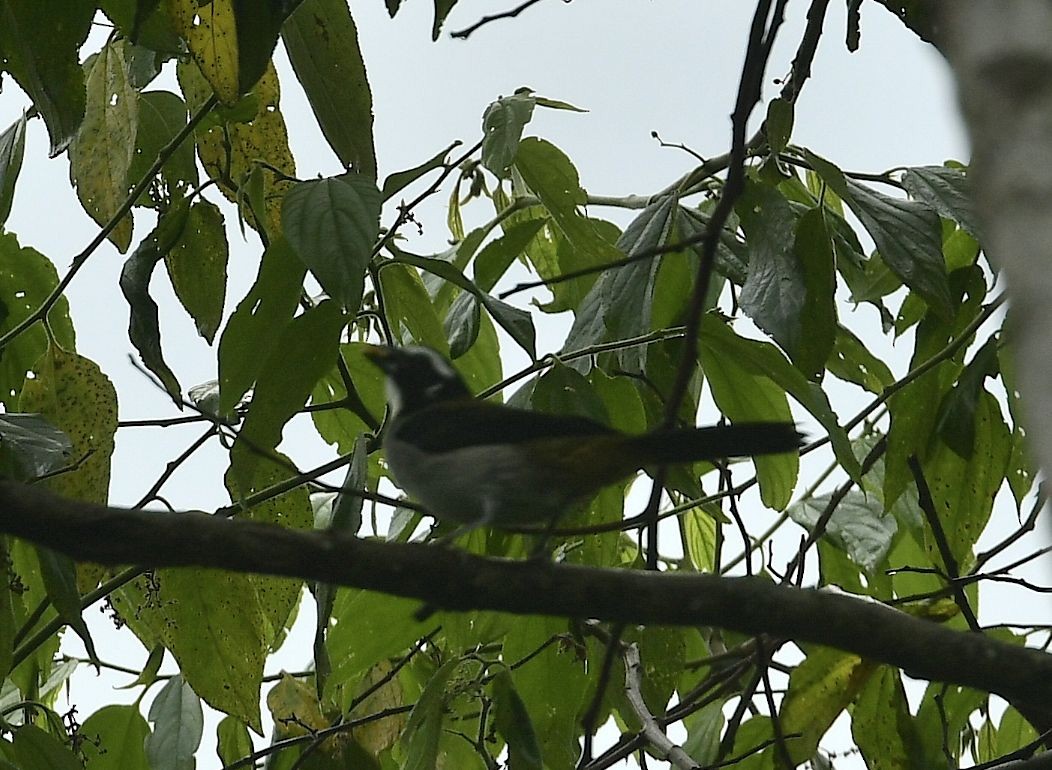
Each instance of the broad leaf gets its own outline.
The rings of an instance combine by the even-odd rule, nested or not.
[[[264,359],[259,354],[260,341],[270,345],[294,316],[300,296],[306,269],[282,237],[271,243],[262,256],[258,276],[251,289],[232,314],[220,339],[218,351],[220,391],[219,412],[228,413],[245,394],[255,381]]]
[[[487,108],[483,117],[483,131],[482,164],[499,177],[506,177],[515,159],[524,127],[531,119],[535,103],[534,97],[527,91],[518,92],[508,97],[501,97]]]
[[[838,503],[824,530],[824,537],[847,554],[854,563],[871,573],[883,564],[898,528],[895,517],[885,513],[880,499],[856,490],[850,490]],[[792,520],[811,531],[830,503],[832,495],[824,494],[802,500],[789,507],[788,512]]]
[[[148,725],[136,705],[108,705],[90,715],[81,726],[80,734],[88,738],[81,745],[85,758],[85,770],[149,770],[144,744],[151,734]]]
[[[789,689],[781,705],[779,716],[785,735],[796,735],[795,739],[786,741],[786,746],[795,765],[811,757],[817,749],[819,741],[835,720],[848,706],[873,673],[875,667],[857,656],[827,648],[812,648],[803,662],[794,669],[790,676]]]
[[[170,679],[158,694],[150,708],[148,718],[154,726],[154,732],[146,739],[145,748],[151,770],[192,770],[195,766],[194,756],[203,735],[203,712],[198,698],[179,674]]]
[[[290,16],[282,29],[282,37],[293,68],[325,137],[343,165],[369,178],[376,178],[376,161],[372,130],[373,122],[372,99],[365,66],[358,42],[357,28],[345,0],[305,0]],[[383,199],[390,196],[385,182]]]
[[[378,235],[381,198],[374,181],[365,176],[346,174],[341,176],[298,183],[287,193],[282,211],[283,232],[289,243],[329,295],[338,301],[350,312],[355,312],[361,304],[365,273]]]
[[[192,56],[206,79],[221,101],[228,105],[234,104],[241,95],[238,50],[238,36],[234,8],[235,0],[215,0],[202,7],[194,0],[165,0],[168,13],[177,31],[186,42]]]
[[[463,143],[458,140],[425,162],[407,170],[390,174],[384,181],[381,194],[382,200],[386,202],[403,189],[430,171],[444,166],[449,153]]]
[[[296,317],[285,326],[270,345],[258,373],[254,393],[238,441],[247,453],[243,463],[238,464],[240,484],[244,486],[251,476],[247,475],[255,463],[278,445],[285,425],[305,404],[316,384],[335,362],[341,335],[347,318],[335,302],[326,301]]]
[[[515,688],[510,674],[502,668],[493,679],[494,725],[507,744],[509,753],[508,761],[510,770],[540,770],[543,766],[539,744],[530,717],[522,700]]]
[[[107,45],[87,62],[87,101],[83,124],[70,148],[70,172],[80,201],[86,212],[100,225],[105,225],[114,217],[127,197],[129,173],[135,150],[135,137],[138,120],[138,95],[128,82],[122,46],[116,41]],[[110,233],[109,238],[122,254],[129,247],[132,235],[132,217],[126,214]]]
[[[77,134],[85,113],[85,92],[84,75],[79,63],[79,52],[89,33],[96,8],[92,3],[70,3],[65,0],[35,0],[29,3],[4,0],[0,5],[0,49],[3,53],[3,69],[8,71],[32,100],[45,122],[50,139],[50,157],[54,157],[63,151]]]
[[[977,219],[973,209],[972,198],[968,178],[964,169],[948,166],[908,167],[902,181],[906,189],[913,198],[925,203],[945,218],[955,221],[975,239],[980,237]]]
[[[177,297],[195,322],[199,334],[211,344],[221,322],[226,292],[228,249],[222,215],[217,206],[203,199],[191,205],[186,223],[179,238],[165,257],[165,263]]]
[[[57,271],[49,259],[34,249],[20,246],[15,235],[0,233],[0,334],[5,334],[36,312],[58,283]],[[7,411],[17,411],[18,395],[22,388],[27,373],[48,348],[48,339],[42,323],[37,323],[27,329],[6,344],[0,356],[0,401]],[[55,339],[67,349],[75,349],[75,335],[70,319],[67,299],[62,295],[48,314],[48,321]]]
[[[148,169],[156,160],[160,152],[187,123],[187,107],[184,101],[175,94],[167,91],[150,91],[138,93],[138,125],[135,136],[135,150],[128,172],[129,189],[140,180]],[[197,185],[199,177],[194,152],[193,142],[189,138],[175,149],[161,168],[160,177],[170,198],[178,198],[186,190]],[[136,203],[140,205],[158,206],[149,189]]]
[[[827,432],[838,461],[847,473],[857,481],[860,477],[860,468],[847,436],[822,389],[806,380],[799,370],[792,366],[773,345],[740,337],[729,326],[710,314],[703,319],[700,343],[709,348],[716,361],[725,360],[732,361],[754,375],[762,375],[778,385],[811,413]]]
[[[22,165],[24,150],[26,115],[24,114],[0,135],[0,229],[4,225],[10,212],[14,194],[15,185]]]
[[[157,304],[149,293],[149,287],[156,265],[165,257],[181,236],[186,225],[188,209],[184,201],[161,217],[156,228],[143,240],[125,263],[120,276],[120,287],[130,307],[129,338],[139,352],[145,366],[159,378],[171,398],[181,408],[181,387],[174,373],[169,367],[162,354]]]
[[[111,458],[117,426],[117,395],[111,382],[92,361],[53,344],[34,366],[34,378],[27,381],[19,400],[19,410],[39,413],[68,437],[72,444],[71,459],[77,467],[46,481],[48,488],[66,497],[104,504],[108,498]]]

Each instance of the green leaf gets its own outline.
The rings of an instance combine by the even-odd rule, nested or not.
[[[982,394],[985,380],[998,374],[998,338],[992,335],[975,354],[971,362],[964,367],[954,387],[944,397],[939,407],[935,430],[943,442],[964,459],[971,458],[975,442],[975,417],[978,401]]]
[[[717,532],[718,528],[716,519],[702,507],[694,507],[687,511],[681,518],[686,551],[692,564],[697,571],[709,573],[713,572],[715,567],[715,555],[718,538]]]
[[[787,145],[792,132],[794,117],[794,107],[793,103],[781,98],[776,98],[769,101],[764,127],[768,145],[772,153],[776,154],[782,152]]]
[[[894,382],[894,376],[886,364],[870,352],[856,335],[843,326],[837,326],[833,351],[827,362],[827,369],[829,373],[845,381],[854,383],[874,394],[880,394],[883,390]]]
[[[181,387],[175,375],[165,361],[162,353],[157,304],[149,293],[149,286],[156,264],[163,259],[181,236],[187,221],[188,209],[184,202],[162,215],[155,229],[143,240],[124,264],[119,281],[121,290],[130,306],[129,337],[147,368],[159,378],[171,398],[181,408]]]
[[[249,93],[270,65],[273,52],[284,21],[288,4],[282,0],[233,0],[233,13],[236,26],[238,91],[241,94]]]
[[[11,209],[15,186],[23,162],[26,119],[25,112],[21,117],[0,135],[0,228],[4,226]]]
[[[58,277],[54,265],[41,253],[29,247],[20,247],[16,235],[0,233],[0,334],[5,334],[36,311],[58,284]],[[43,325],[38,323],[30,327],[8,343],[0,356],[0,401],[7,411],[16,411],[18,398],[27,373],[48,348],[48,339]],[[62,295],[48,314],[49,323],[56,340],[69,350],[75,348],[75,334],[70,319],[67,299]]]
[[[725,227],[720,234],[716,250],[714,267],[717,272],[738,285],[743,285],[748,275],[749,263],[748,246],[740,241],[732,229]],[[707,229],[710,218],[708,214],[697,209],[680,206],[678,224],[683,239],[697,238]],[[694,247],[694,252],[700,256],[703,250],[703,244]]]
[[[341,176],[298,183],[286,194],[282,212],[283,231],[289,243],[329,295],[338,301],[350,312],[356,312],[361,304],[365,271],[378,235],[381,198],[374,181],[365,176],[346,174]]]
[[[817,749],[819,741],[842,711],[848,706],[873,673],[874,667],[857,656],[828,648],[815,648],[809,650],[806,658],[790,675],[789,689],[782,703],[779,715],[785,735],[799,734],[795,739],[786,741],[786,745],[795,765],[809,759]]]
[[[515,259],[523,255],[527,247],[545,225],[545,219],[528,219],[511,225],[505,229],[504,235],[493,240],[480,250],[474,261],[474,279],[476,284],[482,291],[490,292]]]
[[[387,317],[397,342],[407,342],[407,333],[415,343],[430,346],[443,353],[447,352],[446,332],[443,323],[419,273],[410,266],[389,262],[379,271],[380,287],[384,300]],[[447,318],[452,309],[447,312]]]
[[[96,8],[92,3],[69,3],[65,0],[42,0],[31,2],[4,0],[0,5],[0,49],[3,53],[3,68],[10,72],[44,119],[50,139],[50,157],[55,157],[67,147],[77,134],[85,113],[85,86],[84,75],[79,63],[79,52],[89,33]]]
[[[967,565],[971,558],[971,550],[989,521],[995,496],[1000,487],[1011,456],[1011,434],[1004,422],[999,405],[991,394],[984,390],[980,394],[974,417],[975,429],[973,451],[968,459],[963,458],[941,441],[923,464],[924,475],[931,491],[951,552],[960,564]],[[928,551],[937,564],[942,564],[935,543],[926,529],[925,538]]]
[[[800,317],[800,337],[793,361],[810,380],[820,380],[835,343],[837,324],[837,316],[835,302],[836,279],[834,255],[822,208],[812,208],[798,220],[793,248],[802,270],[805,289],[804,307]]]
[[[403,767],[407,770],[434,770],[437,765],[439,744],[446,705],[446,686],[461,663],[455,658],[448,661],[438,668],[428,681],[412,710],[400,741],[406,757]]]
[[[575,321],[566,339],[565,350],[575,350],[611,339],[627,339],[649,333],[652,329],[652,317],[656,283],[662,257],[640,260],[602,272],[575,312]],[[631,257],[665,245],[673,239],[678,208],[674,197],[664,197],[651,204],[632,221],[617,241],[617,249]],[[647,349],[644,345],[618,352],[620,365],[629,371],[637,372],[645,369]],[[672,259],[683,258],[672,254]]]
[[[880,666],[861,688],[851,713],[851,726],[852,736],[868,767],[874,770],[910,770],[917,766],[919,754],[915,724],[911,714],[899,672],[889,666]]]
[[[883,195],[845,177],[840,170],[827,161],[806,151],[806,158],[823,179],[849,206],[872,237],[882,259],[902,282],[918,293],[936,313],[945,318],[953,315],[952,299],[942,252],[941,230],[938,215],[926,204]]]
[[[158,694],[150,708],[148,717],[155,729],[147,739],[145,745],[150,770],[192,770],[195,766],[194,754],[199,746],[203,733],[203,714],[199,699],[180,676],[176,675],[170,679]]]
[[[220,570],[193,568],[159,570],[156,574],[160,630],[164,643],[178,663],[181,675],[199,696],[215,709],[237,717],[260,732],[259,700],[264,661],[272,634],[252,577]],[[154,729],[157,738],[161,726],[158,722]],[[154,722],[154,712],[151,708],[150,720]],[[154,755],[151,750],[151,767]]]
[[[218,207],[209,201],[201,199],[190,206],[187,220],[180,237],[165,256],[165,263],[177,297],[185,309],[195,321],[198,333],[211,344],[221,322],[226,292],[228,251],[223,218]]]
[[[12,744],[14,757],[18,763],[18,770],[82,770],[82,764],[66,745],[64,740],[31,724],[25,724],[16,730]]]
[[[455,360],[464,354],[473,345],[477,338],[480,330],[480,309],[478,299],[471,293],[463,290],[450,307],[443,325],[449,345],[449,356],[451,360]]]
[[[397,250],[395,261],[413,266],[442,278],[454,285],[474,295],[487,310],[496,322],[536,361],[535,340],[535,332],[531,317],[528,312],[520,310],[498,300],[483,292],[463,274],[461,270],[449,262],[431,257],[424,257]]]
[[[390,174],[385,180],[382,187],[381,198],[385,202],[409,185],[431,170],[445,166],[448,154],[463,143],[457,140],[425,162],[407,170]]]
[[[748,276],[742,288],[740,299],[741,307],[759,327],[772,336],[794,361],[799,357],[804,343],[802,316],[808,297],[800,255],[793,249],[798,219],[788,202],[774,187],[751,182],[736,207],[750,252]],[[807,368],[800,367],[809,377],[814,374],[813,362],[809,361]]]
[[[613,244],[606,240],[592,221],[578,212],[577,208],[585,203],[586,195],[580,184],[577,172],[567,156],[553,144],[537,138],[531,137],[520,142],[514,165],[530,189],[540,200],[569,242],[582,253],[582,259],[603,263],[620,259],[623,255]]]
[[[792,417],[785,391],[782,387],[763,374],[747,368],[748,362],[738,357],[723,355],[718,344],[714,347],[704,335],[699,344],[698,357],[715,401],[721,412],[735,422],[773,421],[778,422],[791,422]],[[795,454],[780,454],[751,458],[757,473],[762,501],[768,507],[781,510],[788,504],[798,476],[800,458]]]
[[[69,460],[72,450],[72,445],[68,437],[39,414],[6,413],[0,416],[0,475],[22,481],[40,477],[65,465]]]
[[[74,630],[81,639],[91,661],[98,666],[98,658],[87,625],[82,616],[82,601],[77,586],[76,566],[70,557],[42,546],[37,546],[36,550],[42,576],[49,600],[57,612],[60,619]]]
[[[261,340],[270,345],[293,317],[298,305],[306,269],[282,237],[271,242],[263,254],[257,278],[251,289],[232,314],[220,339],[218,354],[220,393],[219,411],[224,414],[230,411],[254,383],[264,360],[259,354]]]
[[[420,622],[413,617],[419,606],[419,601],[364,590],[340,588],[332,611],[336,622],[327,635],[328,657],[333,661],[334,669],[327,683],[326,695],[328,699],[339,685],[353,682],[379,660],[396,655],[407,649],[418,639],[433,629],[434,623]]]
[[[840,500],[826,526],[824,536],[834,545],[845,552],[853,562],[861,567],[868,573],[883,565],[898,528],[895,517],[885,514],[882,503],[877,497],[852,489]],[[833,495],[825,494],[801,500],[788,508],[790,518],[810,531],[827,508]]]
[[[135,138],[138,121],[138,94],[128,82],[122,44],[114,40],[86,62],[87,72],[86,86],[87,100],[83,123],[70,147],[70,175],[76,187],[78,197],[85,211],[100,225],[104,225],[113,217],[124,202],[129,188],[129,172],[135,152]],[[124,216],[108,237],[122,254],[129,248],[132,235],[132,219],[130,214]]]
[[[85,758],[85,770],[149,770],[144,744],[151,734],[148,725],[136,705],[110,705],[100,709],[88,717],[81,726],[79,733],[87,739],[81,745]]]
[[[934,405],[939,404],[962,370],[963,348],[949,359],[943,360],[894,394],[888,401],[891,423],[888,433],[887,470],[885,481],[885,499],[891,504],[914,480],[905,462],[912,454],[924,461],[934,446],[935,427],[938,413]],[[926,314],[917,329],[914,353],[910,361],[911,371],[942,354],[949,341],[956,338],[961,332],[981,311],[986,285],[982,270],[976,267],[955,271],[952,277],[956,296],[967,296],[966,300],[956,300],[958,311],[950,323],[932,314]]]
[[[529,663],[513,670],[511,674],[516,690],[532,720],[535,733],[539,739],[541,755],[549,768],[573,767],[579,756],[579,727],[576,720],[591,698],[593,680],[586,673],[585,663],[572,646],[545,643],[554,636],[567,633],[566,620],[537,616],[516,618],[515,631],[504,639],[504,660],[513,663],[532,656]]]
[[[180,97],[171,92],[158,90],[138,93],[138,124],[135,136],[134,152],[127,176],[129,188],[138,182],[156,160],[160,152],[187,124],[187,106]],[[198,184],[199,176],[194,153],[194,143],[188,139],[178,146],[161,168],[160,176],[167,188],[168,197],[178,199],[186,191]],[[157,206],[148,189],[136,202],[140,206]]]
[[[233,503],[237,503],[250,496],[296,477],[294,465],[286,456],[278,454],[274,459],[259,458],[257,454],[236,445],[231,454],[231,466],[223,478]],[[268,649],[277,649],[284,638],[287,624],[299,601],[304,581],[295,578],[250,574],[249,578],[265,618],[264,638]],[[310,530],[313,524],[313,514],[307,489],[301,485],[240,512],[239,518],[301,530]],[[244,469],[246,456],[250,456],[249,469]]]
[[[1029,722],[1013,707],[1009,706],[1005,711],[999,723],[997,733],[995,755],[999,757],[1007,755],[1037,740],[1039,736],[1037,732]]]
[[[252,459],[276,447],[280,441],[284,426],[305,404],[315,385],[332,366],[336,359],[341,335],[347,318],[335,301],[325,301],[296,317],[283,328],[266,353],[258,374],[254,394],[238,442],[250,452],[244,464],[246,473],[252,468]],[[240,481],[243,485],[248,477],[241,475]]]
[[[434,19],[432,29],[432,40],[436,41],[439,36],[441,28],[447,16],[458,0],[434,0]],[[393,3],[397,3],[400,0],[386,0],[390,12]],[[392,10],[391,15],[395,15]]]
[[[108,499],[110,472],[110,459],[114,449],[114,438],[117,428],[117,395],[111,382],[92,361],[53,344],[33,366],[34,378],[26,382],[19,399],[20,411],[38,413],[69,438],[72,444],[71,458],[77,467],[46,481],[47,488],[65,497],[104,504]]]
[[[225,765],[229,765],[253,753],[254,747],[248,729],[243,722],[231,716],[225,716],[219,723],[217,727],[217,752],[219,760]]]
[[[376,418],[382,417],[386,401],[384,390],[384,378],[381,371],[365,359],[363,353],[365,346],[357,343],[341,345],[340,351],[352,375],[354,386],[367,411]],[[348,408],[311,411],[311,416],[318,433],[327,443],[336,445],[341,455],[350,452],[361,434],[371,428],[360,417]],[[319,405],[340,401],[347,396],[344,382],[337,368],[333,367],[316,385],[311,396],[311,404]]]
[[[541,106],[546,108],[564,111],[570,111],[580,113],[588,113],[587,109],[580,108],[565,101],[552,99],[537,95],[533,95],[537,106]],[[517,89],[521,91],[526,89]]]
[[[969,234],[976,239],[981,237],[976,215],[974,213],[969,181],[965,170],[957,167],[947,166],[908,167],[903,177],[903,184],[911,197],[926,204],[943,217],[955,221]]]
[[[529,715],[522,700],[515,689],[513,681],[506,669],[502,669],[497,672],[492,683],[494,708],[494,727],[507,743],[509,752],[508,763],[509,770],[540,770],[543,766],[539,744]]]
[[[371,178],[376,178],[376,161],[372,129],[373,123],[372,96],[353,18],[345,0],[305,0],[289,17],[282,30],[282,38],[295,74],[302,86],[324,136],[343,165]],[[384,201],[389,197],[385,182]]]
[[[754,375],[763,375],[778,385],[806,409],[818,421],[828,434],[835,454],[842,467],[856,482],[860,477],[860,467],[847,436],[822,389],[812,383],[808,383],[800,371],[791,365],[773,345],[740,337],[728,325],[709,313],[703,318],[700,343],[710,349],[716,366],[725,361],[733,361]]]
[[[507,177],[516,156],[523,130],[531,118],[535,104],[535,98],[529,93],[517,93],[511,96],[499,98],[486,109],[483,118],[483,129],[482,164],[499,178]]]
[[[527,311],[515,307],[482,292],[479,298],[492,317],[530,357],[531,361],[537,361],[536,346],[536,331],[534,327],[532,315]]]

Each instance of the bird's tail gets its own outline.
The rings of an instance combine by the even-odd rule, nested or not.
[[[747,456],[752,456],[796,451],[801,445],[804,438],[793,423],[757,422],[699,428],[680,428],[655,431],[634,437],[632,443],[632,450],[642,465],[690,462]]]

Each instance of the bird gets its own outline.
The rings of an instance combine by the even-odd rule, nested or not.
[[[792,422],[756,422],[714,426],[661,429],[633,436],[586,417],[544,413],[476,399],[451,363],[436,350],[423,346],[368,345],[363,354],[384,373],[389,413],[382,440],[387,465],[396,483],[439,521],[460,524],[457,535],[481,526],[510,530],[542,524],[549,528],[569,509],[590,499],[603,488],[651,466],[798,451],[804,437]]]

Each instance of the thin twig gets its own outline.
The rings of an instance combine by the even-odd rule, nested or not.
[[[472,34],[480,28],[495,21],[503,19],[514,18],[532,6],[540,2],[540,0],[526,0],[519,5],[506,11],[481,17],[478,21],[466,28],[449,33],[452,38],[465,40]]]
[[[642,724],[642,732],[650,745],[659,756],[668,760],[670,764],[682,770],[696,770],[700,767],[681,747],[670,740],[646,705],[642,693],[641,661],[638,646],[633,644],[621,644],[625,670],[625,687],[626,697],[636,716]]]

